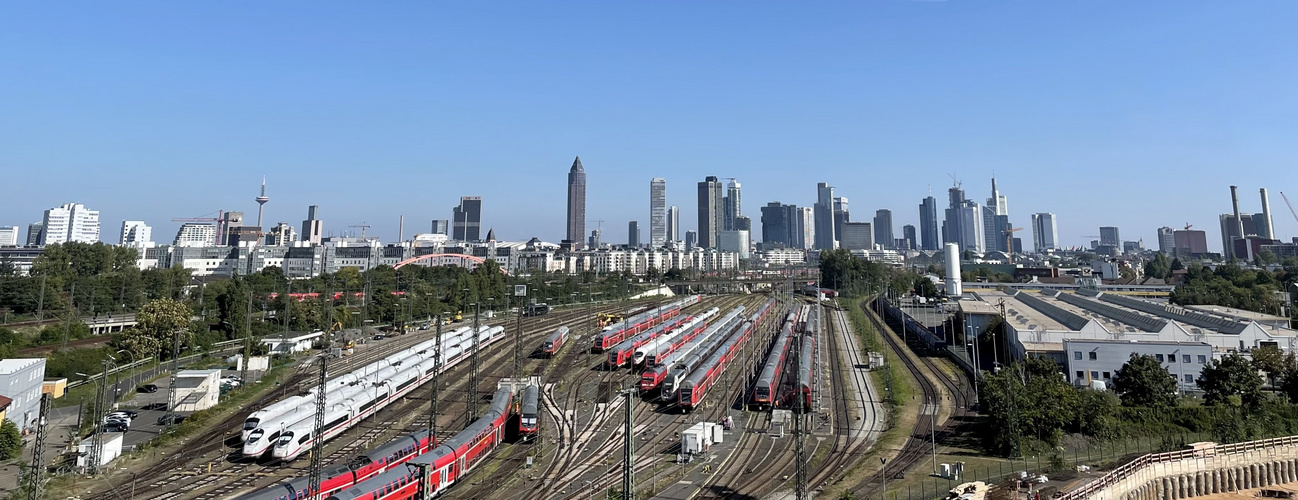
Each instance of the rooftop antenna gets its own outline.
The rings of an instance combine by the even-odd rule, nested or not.
[[[263,177],[259,196],[254,199],[259,204],[258,219],[257,226],[262,228],[263,220],[263,214],[264,206],[269,200],[265,193],[266,189],[266,184],[265,177]]]

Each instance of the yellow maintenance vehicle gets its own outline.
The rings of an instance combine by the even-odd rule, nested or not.
[[[597,325],[601,328],[608,326],[612,324],[619,323],[626,319],[623,315],[616,313],[601,313],[597,315]]]

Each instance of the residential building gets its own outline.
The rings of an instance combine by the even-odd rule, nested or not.
[[[217,230],[216,226],[211,224],[190,222],[191,223],[185,223],[180,227],[174,240],[172,245],[183,247],[202,247],[215,246],[217,243]]]
[[[741,201],[741,185],[735,178],[731,178],[727,186],[726,194],[723,201],[723,230],[730,231],[739,229],[736,222],[742,216]]]
[[[1106,388],[1110,388],[1119,370],[1129,361],[1132,354],[1151,356],[1176,379],[1179,391],[1198,391],[1197,381],[1204,365],[1213,359],[1213,346],[1205,342],[1185,341],[1106,339],[1070,339],[1064,338],[1063,347],[1070,381],[1076,386],[1091,387],[1093,382],[1102,382]]]
[[[453,230],[452,241],[471,242],[481,241],[481,217],[482,199],[478,196],[465,196],[461,198],[459,206],[453,208]]]
[[[886,249],[895,249],[894,244],[894,236],[891,210],[886,209],[878,209],[873,220],[874,243],[882,245]]]
[[[638,221],[630,221],[628,224],[628,246],[632,247],[636,247],[640,246],[640,230],[638,225]]]
[[[672,242],[679,241],[679,211],[678,207],[673,205],[668,208],[667,213],[666,242]]]
[[[662,247],[667,242],[668,227],[668,213],[665,194],[666,186],[664,178],[652,178],[650,185],[650,245],[654,248]]]
[[[26,242],[25,246],[39,246],[43,237],[43,222],[37,222],[28,225]]]
[[[1118,227],[1106,226],[1104,227],[1100,227],[1100,245],[1107,246],[1120,247],[1121,241]]]
[[[296,239],[296,235],[292,226],[285,222],[279,222],[276,226],[272,227],[265,237],[265,244],[273,246],[291,246]]]
[[[1047,251],[1059,249],[1058,234],[1055,214],[1051,213],[1036,213],[1031,215],[1034,247],[1035,251],[1039,253],[1043,253]]]
[[[826,183],[817,183],[818,200],[813,209],[814,224],[813,226],[814,248],[819,250],[834,249],[838,239],[834,231],[833,208],[834,188]]]
[[[6,419],[14,423],[24,434],[33,430],[38,423],[40,410],[40,402],[46,364],[45,358],[13,358],[0,360],[0,396],[9,397],[12,401],[5,415]]]
[[[698,201],[697,205],[698,229],[698,237],[697,246],[704,248],[716,248],[718,241],[718,234],[724,227],[724,197],[722,191],[722,184],[716,176],[707,176],[704,181],[698,183]]]
[[[69,203],[45,211],[42,227],[40,245],[47,245],[71,242],[92,243],[99,241],[100,231],[99,211],[91,210],[78,203]]]
[[[875,242],[874,238],[877,233],[873,232],[871,223],[859,222],[846,222],[843,226],[843,232],[839,247],[851,250],[873,250]]]
[[[847,197],[839,197],[833,198],[834,206],[834,225],[835,235],[839,235],[840,241],[843,228],[843,223],[850,221],[849,206],[849,201]]]
[[[218,244],[230,246],[238,246],[238,237],[234,234],[240,233],[243,226],[243,212],[231,211],[222,213],[221,218],[220,227],[223,228],[224,234],[220,234],[218,238]],[[261,228],[257,228],[259,233]]]
[[[586,174],[578,155],[574,161],[568,174],[567,187],[566,240],[576,247],[580,247],[583,238],[586,233],[585,227],[586,215]]]
[[[301,240],[316,245],[321,244],[323,236],[323,223],[318,217],[318,206],[312,205],[308,207],[308,216],[302,223],[301,236]],[[446,234],[444,230],[441,234]]]
[[[598,248],[601,244],[601,230],[597,229],[592,231],[588,240],[587,246],[592,249]]]
[[[0,247],[7,246],[18,246],[19,230],[19,226],[4,226],[0,228]]]
[[[917,241],[916,226],[908,224],[903,226],[903,240],[905,241],[905,245],[899,249],[903,250],[916,250]]]
[[[1158,247],[1158,251],[1173,256],[1175,248],[1174,230],[1170,227],[1165,226],[1157,229]]]
[[[738,254],[740,259],[749,259],[751,242],[749,230],[734,230],[730,231],[722,231],[719,236],[718,252],[733,253]]]
[[[939,235],[939,225],[937,216],[936,199],[930,195],[925,198],[919,206],[920,214],[920,249],[927,251],[935,251],[939,250],[942,242]]]
[[[151,227],[147,225],[142,221],[123,221],[118,244],[139,247],[145,246],[152,243],[151,234]]]

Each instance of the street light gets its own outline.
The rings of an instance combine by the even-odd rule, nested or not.
[[[120,367],[117,372],[116,394],[114,400],[116,403],[120,397],[121,390],[120,387]],[[131,355],[131,363],[127,366],[132,366],[136,363],[136,359],[133,352],[122,348],[121,350],[114,351],[119,354],[124,353]],[[133,371],[128,379],[128,386],[134,387],[134,374]]]

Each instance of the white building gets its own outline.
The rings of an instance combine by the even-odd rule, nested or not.
[[[102,467],[121,455],[123,449],[124,437],[122,433],[110,432],[102,435],[102,446],[99,456],[98,465]],[[89,466],[90,452],[93,446],[94,436],[81,441],[78,445],[77,468],[84,469]]]
[[[18,246],[19,226],[4,226],[0,228],[0,247],[7,246]]]
[[[1113,377],[1130,358],[1132,354],[1151,356],[1170,372],[1181,391],[1198,391],[1196,382],[1204,365],[1213,359],[1213,348],[1209,343],[1148,340],[1086,339],[1064,339],[1063,346],[1069,378],[1075,386],[1088,387],[1095,381],[1103,382],[1106,387],[1112,387]]]
[[[208,370],[183,370],[176,373],[176,404],[175,411],[193,412],[207,409],[216,405],[219,401],[221,369],[212,369]]]
[[[142,247],[147,246],[152,243],[151,234],[151,227],[147,225],[142,221],[123,221],[119,239],[119,243],[125,246]]]
[[[270,229],[265,238],[265,244],[273,246],[291,246],[296,240],[296,235],[294,229],[288,223],[280,222]]]
[[[737,253],[740,259],[745,259],[749,258],[749,249],[751,244],[750,235],[748,230],[730,230],[720,232],[719,237],[719,251]]]
[[[795,219],[792,223],[794,230],[795,241],[790,243],[792,247],[807,250],[812,249],[815,242],[815,215],[813,207],[798,207],[795,211]]]
[[[46,210],[44,214],[41,245],[47,245],[71,242],[93,243],[99,241],[100,232],[99,211],[91,210],[78,203],[70,203],[52,209]]]
[[[764,251],[759,254],[760,259],[768,265],[784,265],[801,264],[806,262],[806,252],[802,250],[783,248],[785,249],[776,249]]]
[[[174,240],[173,245],[181,247],[200,247],[215,246],[217,237],[217,229],[215,225],[204,223],[185,223],[180,227]]]
[[[13,400],[5,417],[14,423],[25,433],[33,429],[39,416],[41,395],[46,363],[45,358],[13,358],[0,360],[0,394]]]

